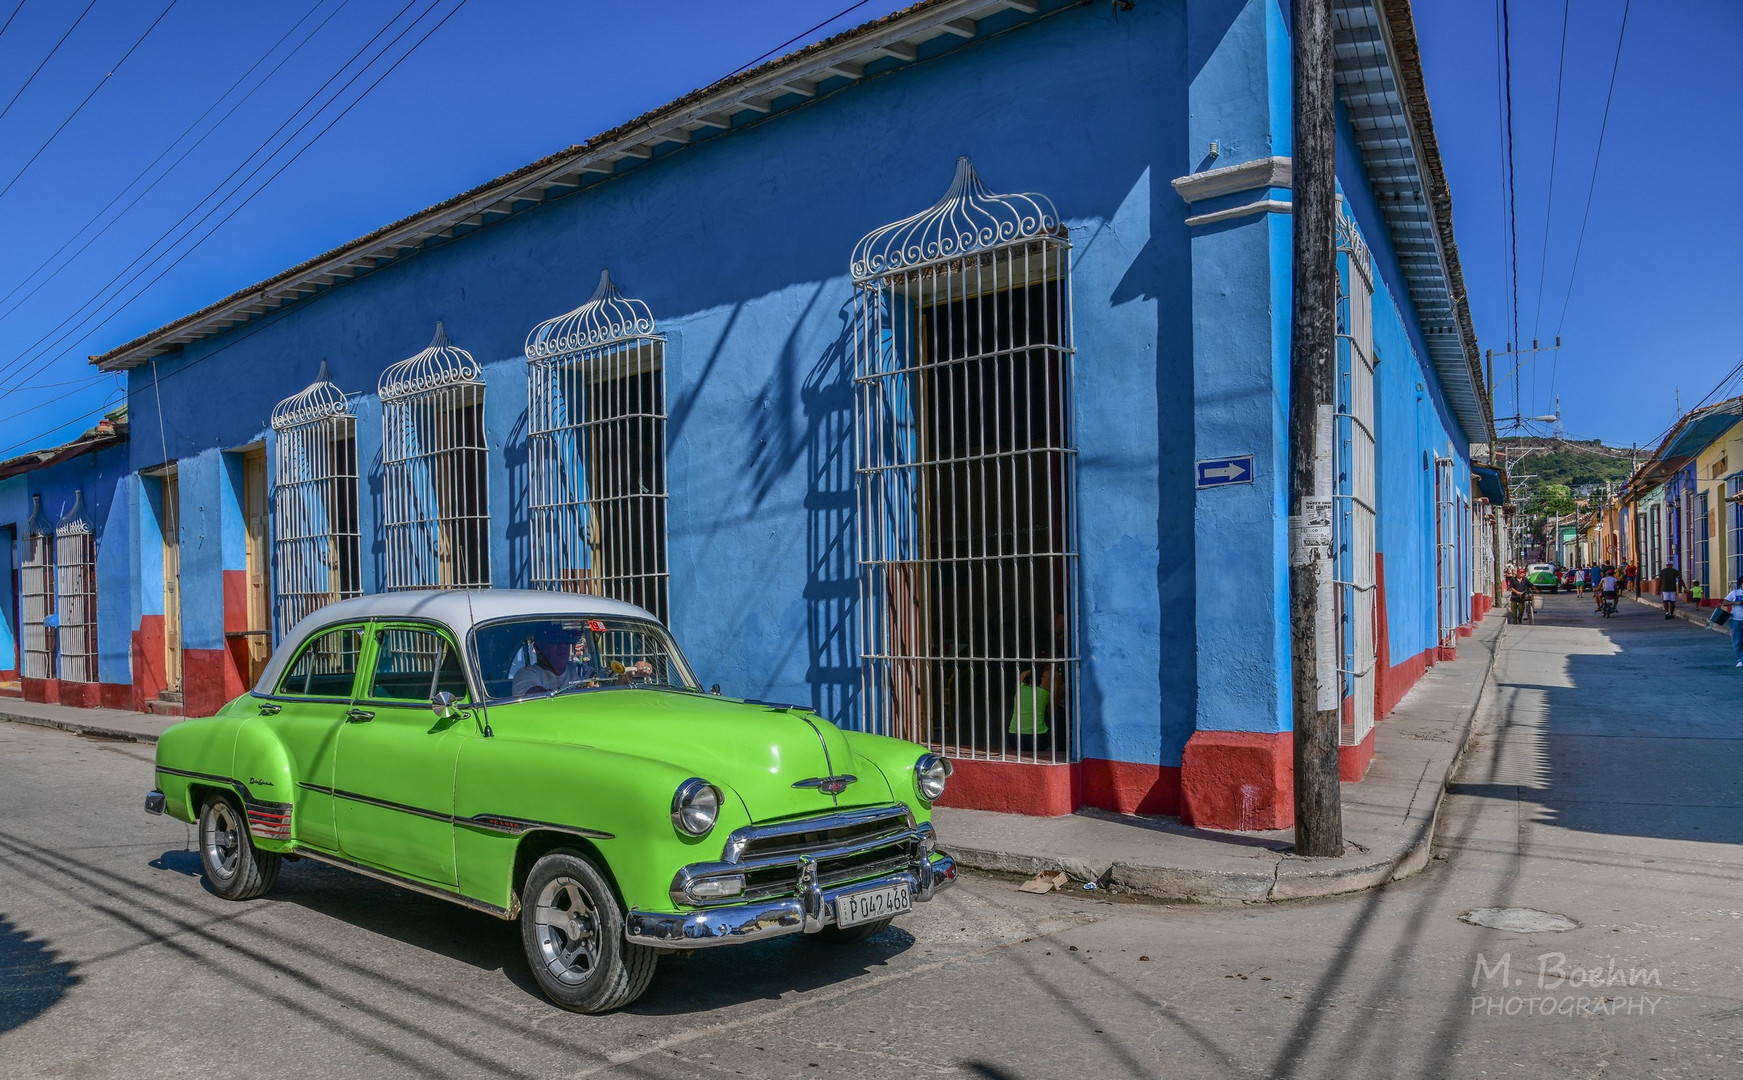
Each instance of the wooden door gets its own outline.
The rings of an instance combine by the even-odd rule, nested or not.
[[[245,538],[245,564],[248,586],[247,602],[248,684],[254,685],[271,654],[270,615],[268,565],[266,456],[263,447],[245,452],[243,460],[243,501],[246,527]]]
[[[163,475],[163,531],[164,632],[166,693],[181,693],[183,680],[181,607],[180,602],[179,484],[177,475],[173,469]]]

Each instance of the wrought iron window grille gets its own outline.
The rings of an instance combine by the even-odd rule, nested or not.
[[[1080,758],[1076,448],[1072,399],[1074,357],[1068,236],[1051,201],[1038,194],[994,194],[981,182],[968,158],[960,158],[947,193],[929,209],[868,233],[853,249],[856,519],[859,590],[862,723],[871,730],[917,741],[963,758],[1055,764]]]
[[[274,432],[273,572],[274,628],[279,641],[301,618],[337,600],[361,595],[361,563],[356,423],[349,398],[333,383],[324,360],[314,383],[276,404],[269,422]]]
[[[20,612],[23,634],[21,653],[23,678],[46,679],[54,677],[56,668],[54,643],[50,633],[49,615],[55,614],[54,529],[44,510],[40,493],[31,495],[31,512],[27,520],[24,551],[20,566]]]
[[[1341,212],[1335,222],[1339,263],[1337,411],[1334,420],[1334,532],[1337,650],[1343,693],[1352,703],[1340,728],[1340,743],[1359,746],[1374,726],[1377,623],[1376,544],[1377,510],[1372,258],[1353,220]]]
[[[442,322],[438,322],[432,343],[421,352],[388,367],[380,378],[379,391],[383,406],[383,511],[385,542],[385,591],[426,588],[486,588],[490,587],[488,461],[482,369],[469,353],[451,344]]]
[[[527,337],[531,584],[538,589],[598,594],[637,604],[664,620],[669,618],[669,572],[667,547],[666,410],[663,338],[645,302],[624,297],[604,270],[590,299],[573,311],[540,324]]]
[[[97,604],[94,526],[86,510],[82,489],[76,489],[72,506],[55,525],[55,571],[56,585],[55,608],[58,616],[59,676],[64,681],[91,683],[98,681]]]

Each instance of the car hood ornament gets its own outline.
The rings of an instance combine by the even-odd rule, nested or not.
[[[813,777],[798,781],[792,784],[792,788],[815,788],[825,794],[832,796],[838,796],[850,785],[858,781],[858,777],[851,775],[837,775],[824,777]]]

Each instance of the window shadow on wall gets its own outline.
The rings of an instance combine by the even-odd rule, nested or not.
[[[518,588],[531,588],[530,557],[530,464],[527,411],[523,409],[504,437],[502,455],[507,486],[508,519],[506,523],[506,576],[498,583],[499,587]]]
[[[809,665],[807,678],[818,714],[847,726],[862,726],[859,710],[860,662],[856,619],[858,588],[856,544],[853,534],[855,494],[852,360],[850,346],[851,304],[840,308],[841,331],[806,376],[799,390],[805,420],[806,608]]]
[[[0,1035],[19,1027],[50,1009],[80,980],[70,962],[60,959],[53,948],[12,923],[6,916],[0,914]]]

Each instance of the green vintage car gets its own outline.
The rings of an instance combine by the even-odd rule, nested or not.
[[[312,614],[289,633],[254,688],[213,717],[177,723],[161,736],[146,810],[197,823],[202,867],[211,891],[235,901],[258,897],[272,886],[287,856],[318,860],[519,922],[527,961],[542,991],[564,1008],[593,1013],[621,1007],[644,992],[661,954],[801,933],[836,942],[866,938],[955,880],[954,860],[937,850],[930,812],[950,773],[950,763],[913,743],[839,728],[804,707],[704,693],[666,629],[644,609],[601,598],[558,593],[494,590],[396,593],[342,601]]]

